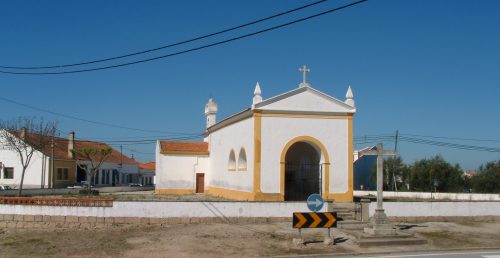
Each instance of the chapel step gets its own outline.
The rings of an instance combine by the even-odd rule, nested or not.
[[[366,227],[368,227],[368,223],[362,222],[355,220],[344,220],[342,221],[338,221],[337,224],[337,228],[347,230],[362,230]]]

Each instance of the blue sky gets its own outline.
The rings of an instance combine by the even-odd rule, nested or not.
[[[500,124],[500,1],[441,1],[421,0],[409,1],[371,0],[358,6],[236,42],[153,62],[104,71],[54,76],[29,76],[0,74],[1,96],[34,106],[87,119],[125,126],[158,131],[163,133],[141,132],[100,126],[43,113],[0,100],[0,119],[10,119],[20,116],[42,116],[47,120],[57,120],[62,132],[75,131],[77,138],[110,140],[167,138],[182,133],[201,133],[204,128],[204,105],[210,96],[219,103],[219,120],[251,105],[255,83],[259,80],[264,99],[292,89],[302,80],[297,69],[304,64],[310,67],[309,81],[315,88],[343,100],[348,85],[352,85],[358,110],[355,116],[355,136],[394,134],[397,129],[403,134],[485,139],[497,141],[473,141],[442,139],[435,140],[481,146],[500,147],[498,131]],[[313,1],[187,1],[0,1],[0,65],[49,65],[70,63],[115,56],[171,43],[220,30],[300,6]],[[482,163],[500,158],[500,153],[470,151],[401,142],[398,147],[405,162],[440,154],[446,159],[467,169],[475,169]],[[228,34],[143,56],[151,57],[205,44],[272,26],[319,12],[349,2],[331,0],[307,10]],[[124,145],[124,152],[143,161],[153,160],[154,145]],[[393,147],[394,142],[385,142],[386,147]]]

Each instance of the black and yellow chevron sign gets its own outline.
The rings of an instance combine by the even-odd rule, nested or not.
[[[328,228],[337,227],[337,212],[294,212],[293,215],[293,228]]]

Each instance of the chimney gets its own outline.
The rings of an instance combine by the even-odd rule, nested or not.
[[[26,133],[27,129],[24,127],[22,127],[20,133],[20,137],[21,139],[25,139],[26,135]]]
[[[71,157],[69,158],[74,159],[75,157],[73,150],[74,150],[75,140],[75,133],[76,132],[72,131],[69,133],[68,142],[68,157]]]

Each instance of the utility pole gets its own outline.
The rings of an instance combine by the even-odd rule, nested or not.
[[[51,170],[49,178],[49,188],[53,188],[53,184],[54,172],[55,171],[54,166],[55,162],[54,161],[54,150],[55,144],[54,139],[54,135],[53,133],[51,140],[51,146],[50,144],[51,150]]]
[[[396,192],[398,191],[397,186],[395,174],[395,160],[394,158],[393,167],[393,183],[395,191]],[[398,135],[398,130],[396,130],[395,139],[395,141],[394,152],[397,153]]]
[[[124,176],[122,172],[123,162],[123,148],[121,144],[120,146],[120,157],[119,172],[122,177],[122,182],[123,180],[123,176]],[[122,183],[121,181],[120,183]]]

